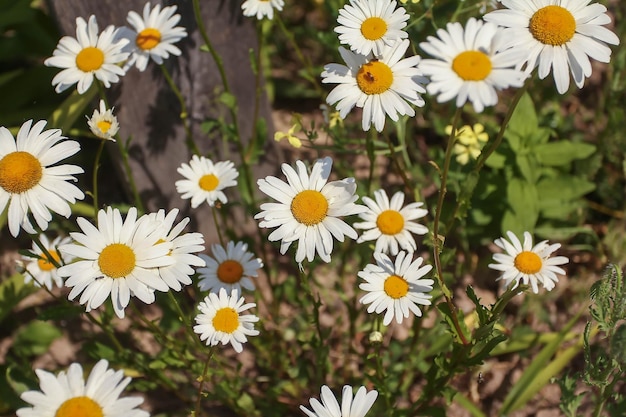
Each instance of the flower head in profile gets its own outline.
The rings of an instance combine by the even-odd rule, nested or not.
[[[241,7],[243,11],[243,15],[249,17],[256,16],[257,20],[261,20],[265,17],[271,20],[274,14],[274,8],[278,11],[282,11],[284,4],[284,0],[245,0]]]
[[[114,107],[107,109],[104,100],[100,100],[99,105],[99,110],[95,109],[91,118],[87,117],[88,121],[88,125],[92,133],[99,138],[116,142],[115,141],[114,136],[116,135],[119,129],[119,124],[116,117],[113,114]]]
[[[537,66],[539,78],[544,79],[552,71],[557,90],[561,95],[568,90],[570,82],[570,73],[578,89],[583,87],[585,79],[592,74],[591,58],[604,63],[610,62],[611,50],[606,44],[618,45],[620,41],[616,35],[604,26],[611,22],[605,6],[598,3],[590,4],[590,0],[537,0],[531,1],[501,0],[501,4],[506,8],[493,11],[484,16],[485,20],[504,27],[503,39],[505,41],[503,46],[524,51],[524,60],[519,64],[520,69],[525,63],[527,72],[532,72]]]
[[[365,208],[356,204],[356,184],[354,178],[328,182],[332,166],[332,159],[328,157],[315,162],[309,174],[303,161],[296,161],[296,169],[287,164],[282,164],[282,171],[287,178],[287,183],[273,176],[257,180],[261,191],[277,201],[277,203],[265,203],[260,206],[262,211],[256,215],[254,219],[260,219],[259,228],[277,228],[267,237],[271,241],[281,241],[280,253],[284,254],[293,242],[298,242],[295,259],[299,264],[306,258],[310,263],[317,253],[324,262],[330,262],[333,248],[333,238],[343,242],[345,236],[356,240],[357,232],[339,217],[361,213]]]
[[[360,284],[359,288],[368,293],[359,300],[363,304],[369,304],[368,313],[385,313],[383,324],[388,326],[394,317],[397,323],[402,323],[403,319],[409,317],[411,313],[418,317],[422,317],[422,312],[418,305],[430,305],[432,296],[428,294],[433,288],[433,279],[422,279],[433,267],[429,265],[422,265],[423,259],[419,257],[413,261],[413,253],[400,251],[393,262],[385,253],[373,253],[377,265],[369,264],[357,275],[366,281]]]
[[[524,241],[523,245],[515,234],[509,231],[507,233],[508,239],[502,238],[497,239],[493,242],[507,253],[497,253],[492,256],[495,262],[487,266],[503,273],[497,280],[502,280],[507,288],[513,281],[515,289],[520,283],[530,285],[534,293],[538,293],[539,289],[538,284],[542,284],[545,289],[549,291],[553,289],[558,281],[557,274],[565,275],[565,271],[559,266],[569,263],[568,258],[563,256],[550,257],[562,245],[558,244],[548,244],[547,240],[542,241],[533,246],[532,237],[529,232],[524,232]]]
[[[58,247],[69,242],[71,238],[59,236],[50,241],[46,235],[42,233],[37,238],[48,253],[47,256],[38,245],[34,242],[30,252],[37,257],[26,256],[22,255],[18,263],[25,270],[24,279],[25,283],[33,282],[35,286],[41,287],[45,286],[50,291],[55,284],[58,288],[63,286],[63,280],[59,275],[57,266],[62,261],[58,251]],[[72,258],[64,258],[64,262],[70,262]]]
[[[417,66],[420,60],[420,56],[403,57],[410,44],[408,40],[396,42],[388,46],[384,46],[380,56],[365,55],[357,54],[342,47],[339,48],[340,54],[347,65],[333,64],[326,65],[322,74],[322,82],[328,84],[339,84],[329,94],[326,100],[329,105],[337,104],[337,109],[343,119],[355,107],[363,108],[362,123],[363,130],[367,131],[373,123],[379,133],[384,128],[386,114],[394,121],[398,121],[400,115],[414,116],[415,112],[411,105],[421,107],[425,104],[421,94],[426,92],[423,86],[427,81],[422,75],[421,70]]]
[[[396,256],[400,248],[410,252],[416,251],[417,246],[412,234],[424,235],[429,231],[426,227],[413,221],[425,216],[428,212],[420,206],[424,204],[420,202],[411,203],[403,207],[405,197],[403,192],[396,192],[390,201],[385,190],[381,189],[374,192],[374,200],[368,197],[362,198],[369,210],[359,215],[363,222],[355,223],[353,227],[366,230],[357,241],[359,243],[367,241],[376,240],[375,252],[383,252]]]
[[[66,139],[58,129],[43,130],[47,122],[43,120],[33,124],[31,119],[22,125],[15,139],[6,127],[0,127],[0,214],[8,204],[8,225],[11,235],[15,237],[19,234],[20,228],[31,234],[36,232],[30,221],[29,211],[41,230],[45,231],[52,218],[51,211],[68,218],[71,214],[71,204],[84,198],[83,192],[71,182],[76,181],[75,174],[84,173],[83,169],[74,165],[57,165],[60,161],[77,153],[80,149],[78,142]]]
[[[169,265],[158,267],[158,274],[165,284],[170,288],[176,291],[180,291],[183,285],[190,285],[192,282],[191,277],[195,272],[194,267],[204,267],[206,264],[201,255],[195,254],[204,250],[204,238],[202,234],[197,232],[189,233],[182,233],[191,220],[187,217],[175,225],[175,220],[180,210],[174,209],[167,213],[164,209],[160,209],[158,212],[146,214],[138,220],[139,223],[146,222],[145,226],[140,224],[138,227],[157,228],[160,230],[160,236],[156,244],[164,242],[171,243],[172,247],[166,256],[173,262]]]
[[[39,369],[35,371],[40,381],[41,391],[30,390],[21,394],[21,399],[32,406],[18,409],[16,413],[18,417],[71,417],[75,416],[92,417],[149,417],[149,413],[137,408],[144,400],[140,397],[119,397],[131,380],[130,376],[125,378],[122,370],[115,371],[108,368],[108,362],[102,358],[93,368],[85,381],[82,366],[77,363],[72,363],[67,371],[62,371],[56,376],[49,372]]]
[[[472,126],[468,125],[462,126],[455,134],[455,142],[453,150],[456,155],[456,161],[462,165],[466,165],[470,159],[477,159],[481,152],[483,146],[488,140],[488,135],[484,130],[484,125],[477,123]],[[449,136],[452,132],[452,125],[447,125],[444,132]]]
[[[244,299],[237,290],[232,290],[229,296],[225,289],[221,287],[219,294],[211,293],[199,304],[198,308],[200,312],[195,318],[196,324],[193,329],[207,345],[214,346],[220,343],[225,345],[230,343],[238,354],[243,350],[242,344],[247,341],[247,337],[259,335],[259,331],[254,329],[254,323],[260,319],[254,314],[240,314],[257,305],[253,303],[245,303]]]
[[[53,79],[52,84],[56,86],[55,91],[61,93],[76,83],[78,93],[83,94],[89,89],[95,76],[107,89],[113,83],[117,82],[125,73],[124,69],[119,65],[128,58],[129,54],[122,50],[129,40],[117,38],[117,31],[112,24],[99,34],[96,18],[93,14],[86,23],[80,16],[76,20],[76,38],[69,36],[64,36],[59,42],[51,57],[45,60],[44,65],[63,69]]]
[[[234,163],[230,161],[222,161],[214,163],[211,159],[206,158],[202,156],[193,155],[192,159],[188,164],[184,163],[176,170],[187,179],[176,181],[175,185],[178,192],[182,194],[180,198],[187,199],[191,199],[191,208],[197,208],[201,203],[206,202],[210,206],[214,206],[218,200],[225,204],[228,200],[223,190],[228,187],[237,185],[238,172],[234,167]]]
[[[468,101],[472,103],[475,111],[480,113],[486,107],[495,105],[498,100],[497,91],[511,87],[521,87],[527,75],[514,67],[522,60],[526,51],[517,48],[502,50],[501,46],[503,39],[502,29],[493,24],[470,18],[464,28],[459,22],[447,24],[446,29],[438,29],[437,37],[429,36],[426,42],[420,43],[420,48],[436,59],[424,59],[419,67],[430,80],[427,89],[429,94],[437,96],[437,102],[446,102],[456,97],[456,107],[461,107]]]
[[[381,55],[385,46],[393,45],[397,40],[406,39],[409,35],[402,29],[407,26],[408,15],[403,7],[397,7],[396,0],[350,0],[339,12],[338,21],[340,25],[333,30],[339,34],[339,40],[341,44],[348,45],[349,49],[361,55],[366,55],[373,53],[374,57]]]
[[[321,389],[321,402],[314,398],[310,398],[310,405],[312,411],[301,405],[300,408],[308,417],[364,417],[371,408],[379,395],[375,389],[368,392],[364,386],[359,387],[356,394],[353,397],[353,388],[348,385],[343,386],[341,406],[328,386],[324,385]]]
[[[258,270],[263,267],[263,261],[259,258],[255,258],[253,253],[248,251],[248,245],[243,242],[237,242],[229,241],[225,249],[222,245],[216,244],[212,245],[211,249],[213,257],[205,255],[200,255],[206,263],[206,268],[201,268],[198,270],[199,276],[198,286],[201,291],[207,291],[218,292],[222,287],[230,292],[235,289],[241,292],[242,288],[252,291],[255,287],[251,279],[258,276]]]
[[[175,257],[169,256],[173,246],[172,241],[161,241],[163,234],[160,227],[145,221],[137,222],[137,208],[131,207],[124,220],[119,210],[108,207],[98,212],[96,227],[86,219],[79,216],[77,222],[82,231],[69,233],[74,242],[59,247],[61,253],[73,256],[80,259],[58,269],[60,276],[67,277],[65,285],[71,289],[68,298],[72,300],[82,293],[78,302],[85,305],[87,311],[97,308],[110,296],[116,316],[123,318],[131,296],[135,296],[145,303],[150,304],[155,301],[154,290],[166,292],[169,288],[159,274],[159,268],[175,264]]]
[[[144,5],[142,16],[133,10],[128,13],[127,20],[132,28],[125,27],[120,29],[120,37],[128,39],[128,49],[131,53],[127,66],[136,66],[138,70],[143,72],[146,68],[149,61],[152,60],[160,66],[171,55],[177,56],[181,55],[181,51],[175,44],[187,36],[186,28],[177,25],[181,19],[180,15],[176,13],[177,5],[162,7],[158,4],[151,8],[150,1]]]

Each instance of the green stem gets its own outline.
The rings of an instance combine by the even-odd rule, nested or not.
[[[92,193],[94,213],[94,220],[97,219],[98,212],[99,208],[98,199],[98,174],[100,163],[101,156],[104,148],[105,140],[101,140],[96,153],[94,161],[93,173],[92,184]]]
[[[469,343],[465,337],[460,325],[456,312],[457,310],[451,298],[451,293],[445,284],[443,277],[443,268],[441,263],[440,254],[443,245],[439,233],[439,226],[445,195],[447,191],[447,181],[448,175],[456,133],[456,129],[463,109],[460,106],[456,111],[453,119],[451,132],[449,137],[445,155],[443,170],[441,172],[441,182],[435,214],[433,229],[433,242],[434,250],[433,250],[437,281],[441,288],[446,302],[450,310],[454,328],[464,346]]]
[[[203,370],[202,375],[198,378],[199,384],[197,395],[197,399],[195,408],[194,417],[200,417],[200,410],[202,398],[202,392],[204,384],[208,372],[209,366],[210,361],[215,351],[215,347],[213,345],[209,351],[207,359],[205,362]]]
[[[41,242],[38,234],[34,235],[33,236],[33,241],[39,249],[40,249],[47,259],[46,260],[54,265],[55,268],[60,268],[61,264],[50,254],[48,250]],[[58,250],[57,253],[59,253]]]
[[[195,20],[199,31],[202,38],[204,42],[204,45],[209,53],[210,53],[218,69],[222,82],[225,92],[230,92],[230,90],[223,63],[221,57],[217,52],[213,46],[209,38],[202,18],[199,0],[193,0],[193,7]]]
[[[216,230],[219,240],[220,244],[226,249],[226,246],[223,238],[222,233],[218,219],[218,214],[217,210],[215,206],[211,206],[212,212],[213,217]]]
[[[119,352],[123,352],[124,348],[119,340],[118,340],[110,326],[106,326],[99,320],[94,317],[90,311],[85,314],[89,321],[90,321],[104,331],[111,340],[114,345]]]
[[[366,191],[369,196],[372,186],[372,181],[374,172],[375,164],[375,147],[374,142],[378,135],[375,128],[371,127],[366,136],[366,150],[369,162],[369,167],[367,189]]]
[[[174,81],[166,67],[165,64],[161,64],[160,67],[165,78],[172,91],[176,96],[179,102],[181,108],[180,117],[183,127],[185,131],[186,139],[186,143],[189,149],[195,154],[200,155],[200,151],[195,142],[193,138],[193,134],[191,130],[189,118],[189,114],[187,108],[185,100],[180,90]]]
[[[192,323],[187,319],[187,315],[183,311],[178,301],[171,290],[167,292],[168,297],[174,306],[181,322],[185,328],[186,332],[196,345],[203,346],[200,340],[194,332],[193,330]]]

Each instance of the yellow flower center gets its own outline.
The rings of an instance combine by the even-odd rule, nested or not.
[[[404,224],[404,218],[398,211],[394,210],[386,210],[381,213],[377,216],[376,224],[378,228],[383,234],[388,235],[395,235],[403,230]]]
[[[217,176],[213,174],[207,174],[202,176],[199,180],[199,184],[200,188],[206,191],[213,191],[217,188],[219,184],[219,180]]]
[[[465,81],[481,81],[488,77],[492,69],[492,64],[490,58],[485,53],[478,51],[472,50],[462,52],[455,57],[452,63],[452,68],[459,77]]]
[[[377,40],[384,36],[387,31],[387,23],[382,18],[378,17],[370,17],[363,21],[361,28],[361,32],[364,37],[368,40],[372,41]]]
[[[399,299],[407,295],[409,288],[407,281],[403,278],[396,275],[391,275],[384,281],[384,290],[386,294],[390,297],[394,299]]]
[[[28,152],[21,151],[17,151],[6,155],[0,161],[0,186],[6,191],[13,194],[22,193],[29,190],[38,184],[42,177],[43,169],[38,159]]]
[[[220,281],[231,284],[240,281],[243,275],[243,269],[242,265],[238,262],[234,260],[226,260],[219,264],[217,271],[217,275]]]
[[[529,251],[523,251],[516,256],[514,260],[514,266],[521,272],[525,274],[535,274],[541,271],[543,264],[542,260],[536,253]]]
[[[562,45],[571,40],[575,33],[576,27],[576,22],[574,16],[566,8],[556,5],[550,5],[540,9],[534,13],[529,22],[529,30],[535,39],[544,44],[556,46]]]
[[[125,277],[133,271],[136,265],[136,259],[134,251],[127,245],[118,243],[114,243],[105,247],[100,254],[98,260],[98,265],[103,274],[112,278],[118,278]]]
[[[393,82],[393,74],[389,66],[379,61],[375,60],[362,65],[357,74],[356,79],[358,87],[366,94],[370,95],[377,94],[382,94],[390,88]]]
[[[103,417],[103,411],[99,404],[87,396],[80,396],[71,398],[62,403],[55,413],[54,417]]]
[[[56,268],[53,262],[50,262],[50,258],[43,254],[42,253],[42,257],[37,260],[38,266],[40,270],[45,271],[50,271]],[[57,264],[60,263],[60,257],[56,250],[47,250],[51,257]]]
[[[79,69],[84,72],[88,72],[97,70],[103,65],[105,57],[103,52],[99,48],[95,47],[86,47],[79,52],[76,57],[76,64]]]
[[[293,215],[296,220],[301,223],[310,226],[317,224],[323,221],[327,214],[329,205],[328,204],[328,200],[319,191],[311,190],[304,190],[297,194],[292,200],[290,208]]]
[[[225,307],[218,310],[215,315],[212,321],[213,326],[216,331],[220,331],[226,333],[232,334],[239,326],[239,315],[233,308],[229,307]]]
[[[136,45],[141,49],[145,50],[149,50],[153,48],[159,44],[161,40],[161,34],[158,29],[152,28],[146,28],[139,33],[136,39]]]
[[[104,133],[107,133],[110,128],[112,125],[113,124],[109,121],[105,120],[101,120],[96,124],[100,131]]]

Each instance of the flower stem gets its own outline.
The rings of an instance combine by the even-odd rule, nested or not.
[[[455,140],[456,130],[462,111],[462,107],[458,107],[453,118],[452,127],[446,150],[443,169],[440,173],[441,177],[441,182],[435,214],[433,229],[433,252],[435,264],[437,281],[441,288],[446,302],[449,308],[452,321],[456,332],[462,344],[467,345],[469,344],[461,328],[456,312],[457,310],[451,298],[451,293],[444,282],[443,275],[443,269],[440,257],[440,253],[443,248],[443,240],[445,236],[439,236],[439,226],[445,195],[447,191],[447,181],[453,148]]]
[[[98,174],[100,163],[101,156],[104,148],[105,140],[101,140],[96,153],[94,161],[92,184],[92,193],[94,213],[94,219],[97,219],[98,212],[99,208],[98,197]]]
[[[200,411],[202,396],[202,392],[205,380],[208,372],[209,366],[210,361],[215,351],[215,346],[212,346],[209,351],[208,356],[205,362],[202,374],[198,379],[199,383],[197,398],[194,415],[194,417],[200,417]]]

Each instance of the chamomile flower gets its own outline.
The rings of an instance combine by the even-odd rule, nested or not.
[[[170,55],[181,56],[181,50],[174,44],[187,36],[186,28],[177,25],[181,19],[180,14],[175,14],[177,6],[167,6],[162,8],[158,3],[152,9],[149,1],[144,7],[142,16],[133,10],[128,13],[127,20],[133,29],[125,27],[121,29],[120,36],[129,40],[129,48],[131,55],[126,65],[130,67],[134,65],[138,70],[143,72],[151,59],[160,66]]]
[[[247,0],[242,4],[243,16],[256,16],[258,20],[260,20],[267,16],[268,19],[273,19],[274,9],[278,11],[282,11],[284,4],[284,0]]]
[[[212,245],[211,249],[213,257],[205,255],[200,255],[206,263],[206,268],[200,268],[198,271],[200,279],[198,283],[200,291],[207,291],[218,292],[221,288],[225,288],[228,292],[236,288],[240,293],[242,288],[252,291],[255,288],[251,278],[258,276],[258,270],[263,267],[263,261],[259,258],[254,258],[254,254],[248,251],[248,245],[243,242],[237,242],[229,241],[226,248],[218,244]]]
[[[107,109],[104,100],[100,100],[99,105],[99,110],[95,109],[91,118],[87,117],[88,121],[88,125],[92,133],[99,138],[115,142],[114,136],[116,135],[119,130],[119,124],[116,117],[113,114],[114,108]]]
[[[56,376],[49,372],[39,369],[35,371],[40,381],[40,391],[33,390],[22,393],[21,399],[33,406],[18,409],[16,413],[18,417],[71,417],[75,416],[90,417],[149,417],[149,413],[135,407],[143,403],[143,398],[137,396],[120,398],[121,393],[131,381],[130,377],[125,378],[123,370],[108,369],[108,362],[102,358],[93,368],[85,382],[81,365],[77,363],[72,363],[67,371],[62,371]]]
[[[470,18],[464,28],[459,22],[448,23],[445,29],[438,29],[437,37],[429,36],[426,42],[419,43],[422,50],[437,59],[423,59],[419,67],[430,80],[427,89],[429,94],[437,96],[437,102],[446,102],[456,97],[456,106],[461,107],[468,101],[472,102],[475,112],[482,112],[486,107],[495,105],[498,100],[497,91],[510,87],[521,87],[527,75],[514,67],[521,62],[526,51],[519,48],[500,50],[503,40],[503,29],[493,24]]]
[[[563,256],[551,257],[552,253],[560,248],[561,244],[548,244],[547,240],[542,241],[533,246],[532,237],[529,232],[524,232],[524,241],[523,246],[515,234],[508,230],[507,235],[509,240],[502,238],[497,239],[493,242],[507,253],[495,253],[492,258],[496,262],[487,266],[503,273],[497,280],[503,280],[505,288],[515,281],[514,288],[521,284],[530,284],[534,293],[539,291],[538,283],[542,284],[547,291],[553,290],[558,279],[557,274],[565,275],[565,271],[559,266],[569,263],[568,258]]]
[[[187,217],[175,225],[173,225],[180,210],[174,209],[167,213],[162,209],[157,212],[144,215],[138,221],[138,223],[148,222],[144,226],[149,228],[160,227],[160,236],[157,243],[168,242],[173,245],[167,255],[173,262],[172,264],[158,268],[158,274],[168,287],[176,291],[180,291],[182,287],[181,284],[189,286],[192,282],[191,277],[195,272],[194,267],[204,267],[206,264],[202,257],[194,254],[204,250],[204,236],[200,233],[181,233],[191,220]]]
[[[89,89],[95,76],[108,89],[112,83],[118,82],[125,73],[124,69],[118,65],[127,59],[129,54],[123,51],[124,46],[129,42],[125,39],[116,39],[117,31],[112,24],[99,34],[96,18],[93,14],[86,23],[80,16],[76,20],[76,38],[65,36],[60,40],[52,56],[44,61],[45,66],[55,67],[64,69],[53,78],[52,83],[57,94],[76,84],[78,93],[83,94]]]
[[[52,218],[51,211],[68,218],[71,214],[70,205],[84,198],[83,192],[69,181],[77,181],[73,175],[83,173],[83,169],[74,165],[55,165],[60,161],[77,153],[80,149],[78,142],[66,139],[58,129],[43,130],[47,122],[43,120],[32,125],[32,119],[22,125],[15,139],[8,129],[0,126],[0,213],[8,206],[8,225],[11,235],[15,237],[19,234],[20,228],[31,234],[36,233],[29,218],[29,211],[41,230],[46,230]]]
[[[180,198],[187,199],[191,199],[191,208],[197,208],[201,203],[205,202],[213,207],[218,200],[222,203],[227,203],[227,197],[223,191],[225,188],[237,185],[236,179],[239,175],[238,171],[234,169],[234,163],[230,161],[221,161],[215,163],[211,160],[202,156],[193,155],[192,159],[188,164],[184,163],[176,170],[187,179],[176,181],[175,185],[178,192],[182,194]]]
[[[242,344],[246,342],[248,336],[257,336],[260,332],[254,329],[254,323],[260,319],[252,314],[241,315],[241,313],[257,305],[253,303],[244,304],[245,300],[239,294],[238,290],[232,290],[229,296],[225,289],[221,287],[219,294],[211,293],[199,304],[198,308],[200,312],[195,318],[196,324],[193,329],[207,345],[213,346],[221,343],[225,345],[230,343],[238,354],[243,350]]]
[[[413,221],[426,215],[428,211],[420,207],[424,204],[420,202],[414,202],[403,207],[405,195],[401,192],[396,192],[390,201],[385,190],[381,189],[374,192],[375,201],[368,197],[361,198],[369,209],[359,215],[363,222],[355,223],[353,227],[366,230],[357,241],[359,243],[376,239],[375,252],[383,252],[396,256],[400,248],[410,252],[416,251],[417,246],[412,234],[424,235],[429,231],[426,227]]]
[[[378,393],[375,389],[368,392],[364,386],[360,386],[353,398],[353,388],[348,385],[343,386],[341,408],[334,395],[328,386],[324,385],[321,389],[321,402],[314,398],[309,399],[312,411],[301,405],[300,408],[308,417],[364,417],[371,408],[377,398]]]
[[[74,242],[60,247],[61,253],[77,257],[79,260],[58,269],[59,275],[67,278],[65,285],[71,289],[68,298],[72,300],[82,293],[78,303],[86,305],[87,312],[97,308],[110,296],[116,315],[122,319],[125,315],[124,309],[128,306],[131,296],[135,296],[145,303],[150,304],[155,301],[154,290],[167,291],[169,287],[159,275],[159,268],[174,264],[175,260],[172,256],[168,256],[173,247],[172,242],[159,241],[163,236],[159,227],[142,222],[138,225],[136,208],[131,207],[124,221],[119,210],[110,207],[98,211],[97,226],[92,225],[89,221],[81,217],[76,220],[83,233],[73,231],[70,235]]]
[[[396,8],[397,4],[395,0],[352,0],[339,11],[339,15],[337,20],[340,25],[333,30],[339,34],[339,40],[341,44],[347,44],[350,49],[358,54],[365,55],[372,53],[376,57],[382,53],[385,46],[391,45],[397,41],[408,37],[407,33],[401,29],[407,26],[408,15],[403,7]]]
[[[375,313],[379,314],[385,311],[383,325],[389,325],[394,317],[397,323],[402,323],[403,319],[409,317],[411,312],[418,317],[422,317],[422,311],[418,305],[430,305],[432,296],[426,293],[432,291],[433,279],[422,279],[433,267],[429,265],[422,266],[423,260],[420,256],[413,261],[411,252],[400,251],[395,259],[395,264],[385,253],[374,253],[376,265],[368,264],[365,269],[359,272],[358,276],[367,282],[359,284],[360,289],[368,293],[359,300],[363,304],[369,304],[368,313]]]
[[[362,125],[363,130],[368,131],[372,123],[379,132],[384,128],[386,114],[394,121],[398,120],[400,115],[414,116],[415,112],[410,103],[421,108],[424,104],[424,99],[419,95],[426,91],[423,86],[426,80],[417,66],[420,60],[419,55],[403,59],[410,42],[405,40],[396,42],[392,45],[383,47],[380,57],[360,55],[341,47],[339,51],[347,66],[339,64],[329,64],[325,66],[322,75],[322,83],[339,84],[329,94],[326,100],[329,105],[337,104],[337,109],[343,119],[355,106],[363,108]]]
[[[296,161],[296,170],[288,164],[282,164],[282,171],[287,178],[287,183],[273,176],[269,176],[257,182],[261,191],[279,202],[276,203],[265,203],[260,206],[262,211],[256,215],[254,219],[262,219],[258,226],[262,228],[277,228],[267,237],[271,241],[281,241],[280,253],[284,254],[293,242],[298,242],[295,259],[299,264],[306,258],[310,263],[317,253],[324,262],[330,262],[333,248],[333,237],[343,243],[345,235],[356,240],[357,232],[339,217],[362,213],[366,208],[356,204],[356,184],[354,178],[328,182],[332,166],[332,159],[327,157],[315,162],[309,175],[303,161]]]
[[[606,7],[597,3],[589,4],[591,0],[536,0],[530,1],[502,0],[503,9],[493,11],[484,16],[485,20],[506,28],[502,38],[506,40],[503,46],[525,51],[524,62],[520,63],[520,68],[526,62],[526,71],[530,72],[537,67],[539,78],[544,79],[552,70],[557,90],[561,95],[569,89],[570,73],[577,87],[582,89],[585,79],[593,73],[589,57],[606,64],[610,61],[611,51],[607,44],[619,45],[619,38],[604,26],[612,21],[606,13]]]
[[[41,287],[44,286],[51,290],[55,284],[58,288],[63,286],[63,279],[59,276],[57,268],[54,261],[58,264],[62,261],[60,255],[57,249],[59,246],[70,242],[70,238],[59,236],[50,241],[45,234],[40,234],[37,239],[46,250],[50,256],[48,257],[37,244],[33,243],[31,253],[38,257],[22,256],[18,262],[25,270],[24,279],[25,283],[33,282],[35,286]],[[66,262],[70,262],[72,258],[63,259]],[[51,257],[54,262],[52,262],[50,258]]]

